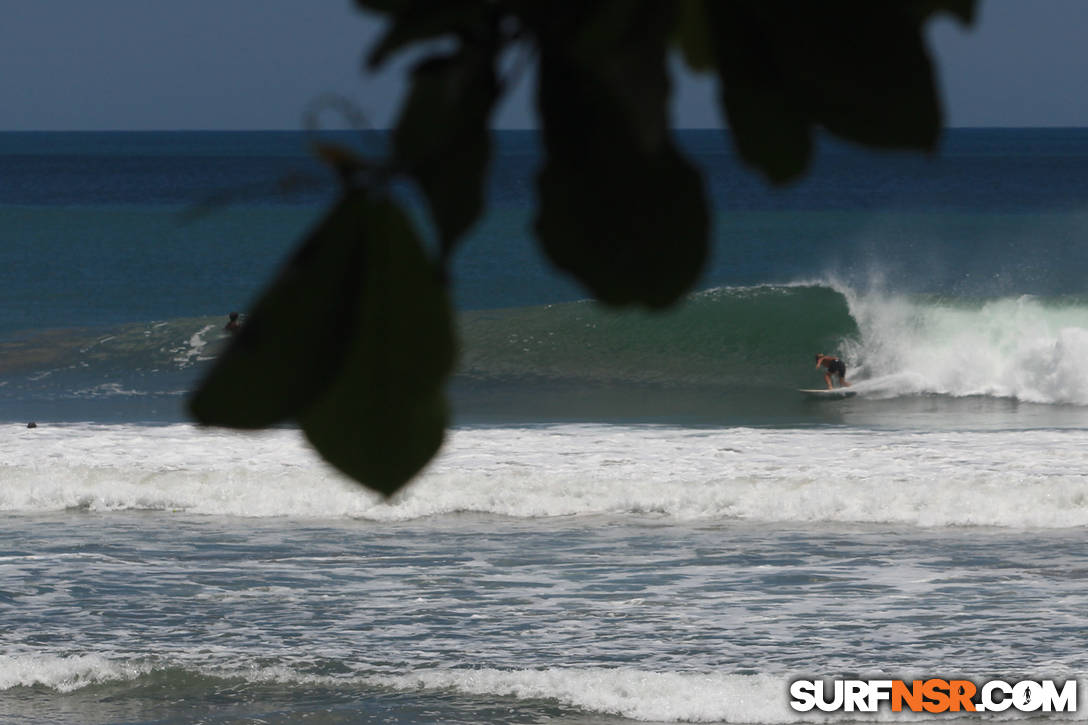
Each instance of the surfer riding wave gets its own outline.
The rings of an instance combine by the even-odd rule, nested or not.
[[[841,387],[848,387],[851,385],[845,380],[846,370],[845,364],[840,358],[819,353],[815,355],[817,367],[822,367],[826,368],[824,375],[825,381],[828,389],[834,389],[832,377],[834,375],[838,377],[839,383]]]

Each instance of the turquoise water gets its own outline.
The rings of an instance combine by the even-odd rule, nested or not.
[[[184,399],[225,343],[227,312],[242,312],[335,193],[329,178],[308,156],[305,134],[0,134],[0,572],[0,721],[50,723],[317,722],[798,722],[787,706],[788,683],[799,676],[1085,677],[1083,528],[1088,524],[1088,245],[1088,130],[951,130],[935,158],[871,154],[825,142],[809,178],[775,191],[738,166],[719,132],[683,132],[680,140],[702,165],[715,214],[711,263],[689,299],[664,315],[600,309],[572,281],[549,269],[530,238],[537,148],[531,133],[498,132],[489,210],[459,251],[451,278],[463,351],[450,391],[456,421],[439,458],[402,494],[384,501],[336,475],[288,428],[252,434],[196,428],[185,418]],[[815,352],[841,355],[858,396],[824,402],[796,392],[823,384]],[[379,135],[339,140],[379,148]]]

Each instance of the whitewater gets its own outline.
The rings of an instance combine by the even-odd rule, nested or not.
[[[865,361],[859,373],[872,377],[866,388],[888,395],[928,393],[956,396],[984,396],[1050,404],[1088,405],[1088,374],[1084,361],[1088,359],[1088,300],[1066,297],[1051,299],[1028,295],[990,299],[913,298],[895,294],[859,294],[849,289],[841,289],[860,332],[856,340],[843,345],[847,353]]]
[[[338,475],[309,451],[296,430],[245,434],[205,430],[184,424],[154,426],[67,424],[3,430],[0,505],[0,606],[6,611],[0,670],[0,720],[27,722],[183,721],[211,707],[221,721],[320,722],[395,717],[417,722],[541,721],[811,722],[812,716],[789,711],[784,693],[797,677],[1055,677],[1083,679],[1088,665],[1079,634],[1088,598],[1082,531],[1088,517],[1087,432],[1073,429],[954,431],[668,427],[656,425],[576,424],[461,428],[452,431],[441,455],[408,489],[386,501]]]
[[[835,427],[804,430],[745,428],[715,429],[583,424],[471,428],[452,431],[442,453],[408,489],[387,500],[342,477],[316,457],[298,431],[285,429],[251,434],[206,430],[183,424],[141,427],[70,424],[26,429],[11,426],[0,442],[4,487],[0,492],[0,511],[9,513],[157,511],[216,516],[403,521],[467,512],[518,518],[638,514],[678,521],[843,522],[900,524],[929,527],[981,526],[1062,528],[1088,525],[1088,431],[1067,429],[999,431],[861,431]]]

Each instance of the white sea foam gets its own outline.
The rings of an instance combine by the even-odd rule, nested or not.
[[[208,343],[204,336],[214,328],[214,325],[206,325],[191,336],[187,342],[187,346],[180,347],[173,350],[176,356],[172,359],[181,367],[185,367],[191,365],[198,360],[207,359],[204,353]]]
[[[736,519],[791,522],[851,521],[933,526],[1071,527],[1088,525],[1088,430],[1045,430],[970,432],[859,431],[848,429],[689,429],[647,426],[570,425],[533,428],[484,428],[453,431],[440,457],[402,493],[387,502],[333,471],[308,448],[298,431],[284,429],[248,434],[195,428],[191,426],[44,426],[31,430],[13,426],[0,436],[0,511],[35,512],[81,508],[98,511],[137,509],[171,510],[210,515],[406,520],[458,512],[479,512],[519,517],[615,514],[661,515],[678,519]]]
[[[20,655],[0,655],[0,691],[21,686],[42,686],[62,692],[70,692],[91,685],[110,681],[131,680],[149,671],[146,666],[121,662],[94,655],[59,656],[39,654],[24,654]]]
[[[685,672],[660,672],[631,667],[552,667],[508,670],[491,668],[423,669],[396,675],[362,676],[351,680],[398,690],[446,690],[469,695],[508,697],[520,700],[552,701],[590,713],[613,715],[640,721],[664,722],[783,723],[847,721],[852,722],[913,722],[931,719],[930,713],[893,712],[886,706],[875,713],[834,712],[795,712],[789,705],[789,684],[793,679],[811,674],[786,675]],[[330,685],[346,684],[343,678],[295,674],[287,667],[274,667],[222,673],[252,681]],[[1047,719],[1080,720],[1088,718],[1083,711]],[[1011,712],[995,719],[1024,721],[1032,717]],[[905,677],[938,676],[931,673],[916,673]],[[1078,679],[1078,689],[1083,693],[1085,682]]]
[[[288,665],[243,668],[199,667],[200,675],[255,683],[338,688],[368,686],[404,691],[443,690],[467,695],[505,697],[523,701],[551,701],[589,713],[618,716],[639,721],[665,722],[784,723],[843,721],[907,722],[932,718],[924,713],[892,713],[886,706],[877,713],[798,713],[789,708],[788,687],[795,675],[707,673],[701,672],[660,672],[632,667],[552,667],[535,669],[451,668],[420,669],[400,674],[316,675],[297,670]],[[62,693],[109,682],[134,680],[152,671],[152,667],[90,655],[62,657],[38,655],[0,656],[0,692],[16,687],[45,687]],[[1004,720],[1031,719],[1014,713],[998,718]],[[1050,719],[1084,720],[1083,713]],[[1083,693],[1085,682],[1078,679],[1078,687]],[[916,676],[939,676],[936,672]]]
[[[383,678],[382,683],[398,689],[442,688],[470,694],[508,696],[520,699],[539,699],[552,700],[590,712],[614,715],[641,721],[672,722],[777,723],[849,721],[903,722],[931,719],[932,715],[908,712],[894,713],[886,707],[875,713],[797,713],[788,704],[788,684],[793,678],[788,676],[653,672],[632,668],[554,668],[535,670],[430,670]],[[1025,716],[1007,715],[1001,719],[1022,720]],[[1085,719],[1083,712],[1062,719]],[[1078,688],[1083,691],[1084,683],[1079,681]]]
[[[973,302],[915,298],[879,291],[859,292],[837,283],[859,328],[858,338],[845,346],[844,355],[861,366],[856,373],[875,380],[877,391],[889,396],[924,393],[1011,398],[1034,403],[1088,405],[1088,305],[1072,301],[1046,301],[1029,296]]]
[[[199,667],[200,675],[263,684],[272,683],[335,688],[369,686],[405,691],[444,690],[468,695],[506,697],[527,701],[550,701],[591,713],[613,715],[640,721],[667,722],[784,723],[846,721],[906,722],[929,719],[929,714],[893,713],[886,707],[877,713],[795,713],[788,704],[788,690],[792,675],[660,672],[630,667],[560,667],[508,670],[491,668],[423,669],[392,675],[315,675],[298,671],[287,665],[243,668]],[[132,664],[91,655],[63,657],[35,655],[0,656],[0,692],[16,687],[44,687],[66,693],[93,685],[135,679],[152,671],[147,664]],[[1081,714],[1057,719],[1086,719]],[[1026,719],[1013,714],[1000,719]],[[1077,686],[1083,691],[1083,680]]]
[[[642,721],[681,722],[783,723],[796,722],[803,719],[790,709],[787,700],[788,682],[786,678],[767,675],[743,675],[654,672],[625,668],[553,668],[537,670],[458,669],[421,671],[405,675],[381,678],[376,681],[396,689],[449,689],[466,694],[508,696],[523,700],[552,700],[590,712],[615,715]]]
[[[74,391],[72,396],[84,398],[98,398],[118,396],[131,397],[147,396],[148,392],[126,388],[122,385],[118,383],[104,383],[95,386]]]

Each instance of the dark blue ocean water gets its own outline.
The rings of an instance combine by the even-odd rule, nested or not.
[[[873,153],[823,141],[807,178],[774,190],[738,164],[721,132],[680,132],[680,141],[702,168],[715,212],[711,262],[689,299],[663,315],[603,310],[545,262],[531,239],[537,145],[531,133],[497,132],[488,212],[458,250],[451,282],[463,352],[450,388],[456,421],[439,457],[401,495],[383,500],[331,471],[290,427],[252,434],[194,427],[185,416],[184,399],[224,343],[228,311],[243,312],[336,193],[330,175],[311,157],[304,133],[0,134],[0,623],[0,721],[24,723],[665,722],[793,723],[803,719],[787,707],[788,684],[797,677],[1079,678],[1084,703],[1088,481],[1088,129],[950,130],[934,157]],[[797,391],[823,385],[815,352],[841,355],[856,397],[819,401]],[[341,135],[335,140],[378,150],[382,137]]]

